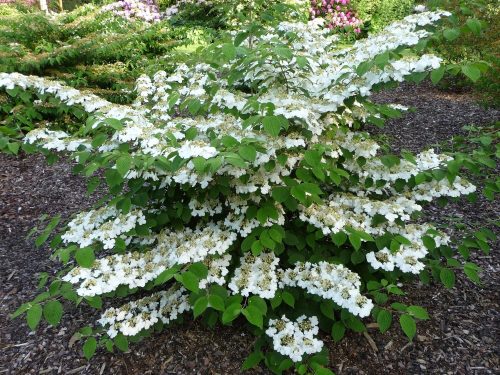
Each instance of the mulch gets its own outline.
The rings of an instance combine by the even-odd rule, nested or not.
[[[27,235],[42,214],[69,216],[92,205],[99,195],[85,196],[85,180],[71,173],[71,164],[63,161],[48,167],[42,156],[14,156],[0,155],[0,374],[237,374],[244,358],[250,353],[254,339],[237,320],[233,327],[219,326],[212,331],[198,322],[187,319],[183,325],[174,327],[130,347],[129,353],[107,353],[100,350],[90,362],[83,359],[80,343],[69,343],[76,330],[95,321],[100,313],[87,307],[67,306],[61,324],[55,328],[43,324],[35,333],[31,333],[23,319],[10,320],[9,316],[20,304],[33,298],[37,293],[37,272],[55,273],[59,267],[58,263],[49,259],[50,251],[44,247],[37,249]],[[450,290],[438,285],[427,286],[415,281],[408,285],[402,302],[427,307],[432,319],[418,323],[418,337],[410,344],[396,325],[383,335],[375,329],[367,330],[372,343],[364,335],[350,332],[338,345],[324,338],[331,352],[331,368],[338,374],[495,374],[500,372],[499,348],[500,328],[500,258],[496,242],[489,256],[479,253],[472,257],[483,269],[481,287],[475,286],[462,275],[458,275],[456,287]],[[395,90],[377,94],[374,100],[414,106],[418,110],[390,123],[382,130],[373,128],[369,131],[386,137],[395,151],[406,149],[416,152],[465,132],[460,128],[468,124],[489,124],[500,119],[498,110],[480,108],[468,94],[443,93],[425,84],[405,85]],[[444,227],[452,236],[461,234],[453,223],[459,221],[468,227],[483,226],[492,227],[491,220],[498,218],[499,204],[481,198],[475,203],[462,202],[449,204],[444,209],[431,205],[426,210],[426,219]],[[248,371],[252,374],[269,374],[265,368]]]

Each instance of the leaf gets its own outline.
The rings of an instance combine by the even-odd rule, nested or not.
[[[341,231],[336,233],[331,236],[332,240],[336,246],[340,247],[341,246],[346,242],[347,238],[347,236],[345,232]]]
[[[286,187],[274,187],[272,191],[272,196],[277,202],[282,203],[286,201],[290,196],[290,193],[288,188]]]
[[[315,366],[314,367],[314,375],[335,375],[334,372],[327,368],[322,366],[317,365]]]
[[[42,315],[42,309],[41,305],[37,304],[34,304],[34,305],[30,307],[27,313],[27,323],[31,330],[35,330],[41,319]]]
[[[355,250],[359,250],[361,246],[361,238],[359,234],[357,233],[352,233],[350,234],[349,235],[349,241]]]
[[[224,311],[225,307],[224,300],[221,296],[217,295],[209,295],[208,298],[208,302],[210,306],[216,310],[220,311]]]
[[[481,31],[481,22],[477,19],[471,18],[466,21],[467,28],[468,27],[474,34],[479,35]]]
[[[82,267],[86,268],[90,268],[93,264],[95,260],[95,255],[93,250],[90,246],[85,248],[79,249],[76,251],[75,258],[78,264]]]
[[[386,310],[380,310],[380,311],[377,316],[377,322],[379,326],[380,332],[384,333],[385,332],[390,328],[392,321],[392,313]]]
[[[437,69],[432,71],[430,75],[432,83],[435,84],[439,83],[443,77],[445,72],[446,68],[445,66],[441,66]]]
[[[17,155],[20,147],[20,144],[18,143],[8,143],[7,146],[8,150],[15,155]]]
[[[87,360],[90,360],[94,354],[96,350],[97,346],[97,340],[93,337],[89,337],[85,342],[83,346],[83,353]]]
[[[62,316],[63,310],[62,304],[58,301],[57,300],[53,300],[46,303],[43,308],[43,315],[47,322],[53,326],[55,326],[59,323]]]
[[[462,73],[474,82],[475,82],[481,77],[481,73],[480,69],[473,65],[469,64],[467,65],[462,65],[461,69]]]
[[[240,147],[238,152],[242,158],[251,162],[255,161],[257,153],[255,147],[254,147],[250,145],[244,145]]]
[[[331,333],[332,337],[336,343],[340,341],[344,336],[346,328],[343,322],[339,321],[337,321],[333,324]]]
[[[452,41],[456,39],[460,36],[460,31],[457,29],[454,28],[450,29],[446,29],[443,31],[443,35],[448,41]]]
[[[429,317],[428,313],[424,307],[412,305],[407,308],[407,312],[414,317],[422,320],[426,320],[430,318]]]
[[[415,321],[413,317],[407,314],[404,314],[400,316],[400,325],[403,331],[409,339],[411,342],[414,337],[416,333],[416,325]]]
[[[193,310],[194,318],[198,317],[200,315],[205,311],[208,306],[208,298],[205,296],[201,296],[203,297],[198,298],[194,304],[193,306]]]
[[[262,121],[264,129],[267,133],[273,136],[278,136],[280,132],[281,128],[281,124],[277,121],[275,116],[265,116]]]
[[[247,319],[250,323],[262,329],[263,327],[263,316],[261,312],[257,307],[253,306],[247,306],[242,312],[243,314]]]
[[[226,324],[234,320],[241,312],[241,306],[239,303],[235,303],[228,306],[224,312],[222,316],[222,320],[223,324]]]
[[[436,248],[436,244],[434,239],[432,237],[428,236],[423,236],[422,239],[423,243],[427,249],[432,250]]]
[[[307,150],[304,154],[304,160],[312,167],[318,166],[321,162],[321,158],[322,158],[321,154],[317,151],[313,150]]]
[[[446,268],[442,268],[440,272],[440,279],[446,288],[453,288],[453,287],[455,283],[455,274],[453,270]]]
[[[128,351],[128,339],[122,334],[120,334],[115,337],[114,342],[117,348],[122,351],[124,352]]]
[[[242,370],[248,370],[258,365],[263,358],[263,356],[261,352],[253,352],[246,358],[242,365]]]
[[[288,305],[292,307],[294,307],[295,303],[295,299],[293,295],[291,293],[284,291],[282,294],[282,298],[284,302]]]
[[[196,293],[199,291],[199,278],[193,273],[189,271],[184,273],[181,276],[181,281],[184,286],[189,290]],[[176,276],[176,278],[178,277],[180,276]]]
[[[258,296],[253,296],[249,298],[248,303],[249,306],[254,306],[260,311],[262,315],[265,315],[267,312],[267,305],[265,301],[265,300]]]
[[[230,43],[227,43],[222,46],[222,52],[224,56],[225,56],[227,60],[231,60],[235,58],[236,56],[236,46]]]
[[[130,169],[132,161],[130,156],[126,155],[119,157],[116,162],[116,168],[119,174],[123,177],[127,174]]]

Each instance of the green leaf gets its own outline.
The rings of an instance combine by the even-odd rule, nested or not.
[[[225,307],[224,300],[221,296],[217,295],[209,295],[208,298],[208,302],[210,306],[216,310],[220,311],[224,311]]]
[[[338,342],[344,337],[346,328],[343,322],[339,321],[337,321],[333,324],[331,334],[333,339],[336,343]]]
[[[130,169],[132,160],[130,156],[129,155],[125,155],[120,157],[119,157],[116,162],[116,168],[119,174],[123,177],[127,174]]]
[[[430,318],[429,317],[428,313],[424,307],[412,305],[407,308],[407,312],[414,317],[422,320],[426,320]]]
[[[287,128],[288,126],[288,120],[282,116],[265,116],[262,120],[263,126],[265,131],[269,134],[273,136],[278,136],[281,130],[281,128]]]
[[[432,237],[428,236],[424,236],[423,235],[422,240],[427,249],[432,250],[436,248],[436,244],[434,239]]]
[[[359,250],[361,246],[361,238],[359,234],[357,233],[350,233],[349,236],[349,241],[355,250]]]
[[[341,231],[341,232],[336,233],[331,236],[332,240],[335,244],[335,245],[339,247],[343,245],[346,241],[347,240],[347,236],[345,232]]]
[[[452,28],[454,29],[446,29],[443,31],[443,35],[448,41],[452,41],[456,39],[460,36],[460,32],[458,29]]]
[[[304,154],[304,160],[312,167],[318,166],[321,162],[321,158],[322,158],[321,154],[317,151],[313,150],[307,150]]]
[[[87,339],[83,346],[83,353],[87,360],[91,360],[89,359],[92,358],[96,350],[97,346],[97,340],[93,337],[91,337]]]
[[[62,316],[63,310],[62,304],[59,301],[55,300],[51,300],[44,305],[43,310],[43,315],[47,322],[53,326],[56,326],[60,321]]]
[[[114,342],[117,348],[122,351],[124,352],[128,351],[128,339],[122,334],[120,334],[115,337]]]
[[[292,307],[294,307],[295,303],[295,299],[293,295],[291,293],[284,291],[282,294],[282,298],[284,302],[288,305]]]
[[[248,303],[249,306],[254,306],[260,311],[262,315],[265,315],[267,312],[267,305],[265,301],[265,300],[258,296],[253,296],[249,298]]]
[[[403,331],[409,339],[411,342],[414,337],[416,333],[416,325],[415,321],[413,317],[407,314],[404,314],[400,316],[400,325]]]
[[[235,303],[228,306],[224,312],[222,316],[222,320],[223,324],[226,324],[236,319],[241,312],[241,306],[239,303]]]
[[[314,375],[335,375],[334,372],[327,368],[322,366],[317,365],[315,366],[314,367]]]
[[[251,162],[255,161],[257,153],[255,147],[254,147],[250,145],[244,145],[240,147],[238,152],[243,159],[244,159]]]
[[[35,330],[41,319],[42,315],[42,309],[41,305],[37,304],[34,304],[34,305],[30,307],[27,313],[27,323],[31,330]]]
[[[379,326],[380,332],[384,333],[385,332],[390,328],[392,321],[392,313],[386,310],[380,310],[380,311],[377,316],[377,322]]]
[[[105,173],[105,177],[107,184],[111,187],[117,186],[123,182],[123,178],[117,170],[113,169],[107,169]]]
[[[432,71],[430,75],[432,83],[435,84],[437,84],[443,78],[446,68],[445,66],[441,66],[437,69]]]
[[[86,268],[90,268],[93,264],[95,260],[95,256],[94,251],[91,247],[87,247],[85,248],[79,249],[76,251],[75,258],[78,264],[82,267]]]
[[[179,281],[181,281],[184,286],[189,290],[196,293],[199,291],[199,278],[193,273],[189,271],[185,272],[181,275],[175,275],[175,278]]]
[[[479,35],[481,31],[481,22],[477,19],[476,19],[471,18],[466,21],[467,28],[468,27],[474,34]]]
[[[260,363],[263,358],[263,356],[261,352],[253,352],[246,358],[242,365],[242,370],[248,370],[255,367],[256,366]]]
[[[194,304],[193,306],[193,310],[194,318],[198,317],[200,315],[205,311],[208,306],[208,298],[205,296],[201,296],[203,297],[198,298]]]
[[[481,77],[481,73],[480,69],[473,65],[469,64],[467,65],[462,65],[461,69],[462,73],[474,82],[475,82]]]
[[[387,167],[390,168],[393,166],[401,164],[400,163],[400,158],[394,155],[384,155],[380,157],[381,162]]]
[[[475,263],[466,262],[463,269],[467,277],[473,282],[477,284],[480,284],[480,279],[478,273],[480,269]]]
[[[247,319],[250,323],[262,329],[263,327],[263,316],[261,312],[257,307],[253,306],[247,306],[242,312],[243,314]]]
[[[453,287],[455,283],[455,274],[453,270],[446,268],[442,268],[440,272],[440,279],[446,288],[453,288]]]
[[[17,155],[20,147],[20,144],[18,143],[8,143],[7,146],[8,150],[15,155]]]
[[[222,52],[225,57],[227,60],[231,60],[235,58],[236,56],[236,46],[230,43],[227,43],[222,46]]]
[[[290,196],[290,193],[288,188],[286,187],[274,187],[272,191],[272,196],[277,202],[282,203],[286,201]]]

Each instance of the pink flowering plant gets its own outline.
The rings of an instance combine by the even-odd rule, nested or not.
[[[357,34],[361,33],[361,29],[363,21],[358,18],[355,11],[352,6],[350,0],[311,0],[310,16],[313,19],[320,17],[324,18],[326,21],[326,27],[335,31],[352,31]]]
[[[396,105],[379,105],[368,100],[371,91],[406,80],[420,81],[440,67],[442,59],[425,51],[425,42],[434,35],[447,11],[415,13],[348,47],[339,48],[338,39],[316,19],[307,23],[282,22],[272,28],[253,24],[203,52],[204,61],[191,65],[180,64],[170,75],[163,71],[136,80],[137,97],[133,105],[119,105],[43,77],[0,72],[0,87],[14,97],[29,91],[84,110],[88,120],[73,133],[50,124],[27,133],[24,143],[47,154],[56,152],[75,158],[76,170],[89,178],[89,192],[104,183],[110,193],[93,209],[76,214],[51,241],[51,247],[63,266],[43,293],[17,310],[13,316],[26,315],[28,325],[34,330],[43,318],[51,325],[59,324],[63,311],[62,300],[101,308],[105,299],[110,302],[95,325],[78,331],[86,358],[91,358],[99,348],[128,350],[128,345],[176,323],[187,314],[211,327],[242,322],[257,337],[254,350],[243,364],[245,370],[263,363],[277,374],[294,367],[298,373],[330,374],[327,350],[322,338],[330,334],[337,343],[348,329],[362,333],[370,320],[384,333],[396,321],[411,341],[416,335],[416,322],[430,318],[423,307],[405,304],[397,299],[405,293],[404,284],[418,275],[425,282],[435,279],[452,288],[457,270],[464,270],[471,280],[478,281],[479,267],[457,254],[449,237],[431,224],[417,220],[427,202],[473,194],[477,188],[460,175],[463,160],[428,149],[416,154],[389,155],[362,129],[367,122],[381,126],[386,118],[401,116],[407,108]],[[38,246],[47,240],[59,221],[56,217],[37,240]],[[39,284],[43,287],[49,279],[46,275]]]

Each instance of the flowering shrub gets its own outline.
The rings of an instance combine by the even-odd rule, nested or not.
[[[327,28],[335,30],[344,30],[348,29],[352,30],[356,33],[360,33],[363,21],[358,18],[357,17],[356,13],[350,4],[350,0],[311,0],[311,6],[310,10],[311,18],[313,19],[317,17],[324,17],[327,21]]]
[[[119,16],[123,17],[127,19],[138,19],[147,22],[158,22],[160,19],[160,15],[157,4],[153,0],[122,0],[103,6],[101,9],[102,12],[111,12]]]
[[[34,329],[43,315],[50,324],[58,324],[62,313],[60,298],[101,308],[103,297],[126,297],[144,289],[152,294],[106,310],[98,321],[100,328],[83,328],[78,335],[85,339],[84,354],[91,358],[98,345],[113,351],[113,346],[126,350],[128,339],[135,341],[174,322],[188,310],[212,327],[219,321],[228,325],[240,316],[260,339],[242,367],[248,369],[262,361],[277,374],[295,365],[298,372],[330,373],[318,331],[330,332],[338,342],[347,328],[363,332],[362,318],[372,317],[384,333],[396,314],[403,330],[411,340],[415,334],[415,319],[428,319],[425,309],[392,301],[404,292],[397,285],[412,276],[429,272],[452,287],[455,269],[463,268],[458,259],[443,265],[440,257],[453,258],[449,237],[429,224],[411,222],[422,209],[422,202],[473,193],[476,187],[460,177],[454,159],[429,149],[417,155],[403,154],[404,158],[379,152],[381,147],[361,130],[366,121],[380,125],[387,117],[399,116],[403,107],[372,104],[367,98],[374,88],[406,79],[420,80],[440,65],[439,57],[411,51],[413,47],[430,37],[440,18],[449,14],[437,11],[412,15],[349,47],[338,49],[337,40],[317,19],[306,24],[283,22],[274,30],[252,26],[235,35],[233,41],[212,46],[204,53],[207,61],[193,66],[181,65],[170,75],[162,71],[137,79],[137,100],[130,106],[118,105],[44,78],[0,72],[0,88],[47,93],[69,106],[80,106],[90,116],[83,127],[73,133],[50,127],[32,130],[24,141],[45,151],[69,152],[78,163],[77,170],[89,177],[101,167],[111,195],[104,205],[76,215],[51,242],[55,254],[65,265],[45,293],[18,308],[14,316],[26,313],[29,326]],[[55,217],[37,240],[38,246],[46,240],[59,221]],[[92,192],[102,181],[95,175],[88,184]],[[478,267],[466,262],[469,273],[477,277]]]

